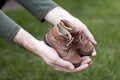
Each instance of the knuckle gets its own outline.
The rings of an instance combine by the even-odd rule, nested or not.
[[[53,57],[52,56],[49,60],[50,63],[56,63],[56,61],[57,59]]]

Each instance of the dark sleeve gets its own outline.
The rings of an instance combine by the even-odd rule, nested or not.
[[[1,37],[7,41],[12,41],[15,36],[20,29],[20,26],[16,23],[13,21],[6,15],[0,10],[0,37]]]
[[[41,21],[43,21],[46,14],[52,9],[58,6],[56,3],[51,0],[15,0],[22,5],[36,17]]]

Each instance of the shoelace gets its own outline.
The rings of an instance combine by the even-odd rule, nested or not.
[[[60,40],[64,42],[66,44],[64,50],[67,54],[65,55],[67,56],[69,52],[69,50],[73,48],[72,46],[73,38],[69,39],[71,38],[67,37],[67,33],[66,35],[59,35],[55,36],[55,38]],[[65,56],[64,55],[64,57],[65,57]]]
[[[74,38],[72,37],[70,38],[66,36],[68,35],[58,35],[54,37],[58,39],[59,39],[65,43],[66,45],[65,44],[66,49],[64,50],[67,50],[73,47],[72,45]]]
[[[87,40],[86,39],[86,38],[84,34],[79,31],[74,31],[72,32],[71,33],[72,37],[74,37],[73,44],[74,48],[75,46],[77,50],[78,49],[80,48],[81,45],[81,47],[86,45],[90,42]],[[84,43],[85,39],[87,41],[88,42]],[[79,45],[79,46],[78,47],[78,45]]]

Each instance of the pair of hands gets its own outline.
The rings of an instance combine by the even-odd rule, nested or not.
[[[60,58],[55,50],[49,47],[43,43],[42,42],[42,46],[46,47],[45,48],[44,53],[45,53],[47,54],[42,54],[43,57],[42,57],[47,64],[51,66],[55,69],[59,71],[61,71],[73,73],[78,72],[84,70],[89,67],[92,63],[92,61],[90,57],[91,56],[86,56],[82,57],[82,62],[81,66],[77,67],[79,68],[74,68],[74,66],[72,65],[73,64]],[[69,13],[60,7],[57,7],[55,8],[49,12],[48,13],[45,17],[45,20],[53,24],[54,25],[55,25],[60,22],[60,20],[64,19],[69,21],[75,25],[78,29],[84,33],[85,33],[85,34],[88,38],[93,44],[94,45],[96,45],[97,44],[93,36],[90,32],[86,26],[87,25],[85,25],[78,19],[74,17]],[[95,56],[96,54],[95,48],[94,51],[92,54],[92,56]]]
[[[86,56],[82,57],[82,62],[81,66],[77,67],[79,68],[74,68],[73,64],[60,58],[57,52],[52,48],[48,46],[43,42],[41,40],[41,43],[40,41],[41,47],[42,45],[45,50],[42,50],[46,52],[42,52],[46,54],[41,54],[41,56],[48,65],[52,66],[55,70],[67,72],[73,73],[81,71],[87,68],[92,64],[92,60],[91,60],[90,56]],[[81,23],[78,19],[74,19],[74,24],[78,27],[79,27],[80,30],[85,33],[90,41],[94,44],[96,44],[96,43],[92,35],[91,34],[82,22]],[[96,55],[96,51],[94,49],[94,53],[93,51],[92,56],[95,56]]]
[[[45,62],[56,70],[66,72],[73,73],[81,71],[87,68],[92,64],[92,60],[91,60],[90,56],[88,56],[82,57],[82,61],[81,66],[77,67],[79,68],[74,68],[73,64],[60,58],[57,52],[52,48],[48,46],[43,42],[45,41],[40,41],[36,39],[30,34],[28,32],[21,28],[19,32],[17,34],[13,40],[13,42],[23,47],[33,53],[37,55],[42,58]],[[54,9],[49,12],[48,13],[45,17],[45,20],[53,24],[54,25],[56,25],[60,20],[65,19],[69,21],[75,25],[79,29],[83,32],[94,45],[96,45],[96,41],[94,39],[92,35],[89,31],[87,27],[78,19],[69,14],[68,12],[63,9],[59,7],[58,7]],[[95,56],[96,55],[96,51],[94,49],[94,53],[93,51],[92,56]]]

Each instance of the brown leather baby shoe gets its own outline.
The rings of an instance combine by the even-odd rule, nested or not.
[[[59,56],[65,60],[69,61],[70,62],[76,67],[80,66],[81,62],[81,58],[78,53],[78,52],[74,46],[73,45],[73,38],[69,31],[67,31],[67,29],[66,30],[64,26],[63,28],[63,24],[62,26],[60,22],[59,24],[55,26],[46,34],[45,39],[45,43],[56,50],[58,52]],[[65,27],[69,29],[72,29],[69,27]]]
[[[73,43],[76,47],[77,50],[81,57],[82,56],[91,56],[93,52],[94,48],[93,44],[90,42],[83,32],[77,31],[79,32],[74,33],[74,38]]]
[[[61,22],[57,25],[60,25],[66,29],[71,35],[73,38],[73,45],[75,49],[76,47],[76,49],[80,55],[81,56],[90,56],[92,54],[94,47],[93,45],[88,39],[83,32],[82,32],[73,25],[73,24],[66,20],[61,20]]]

